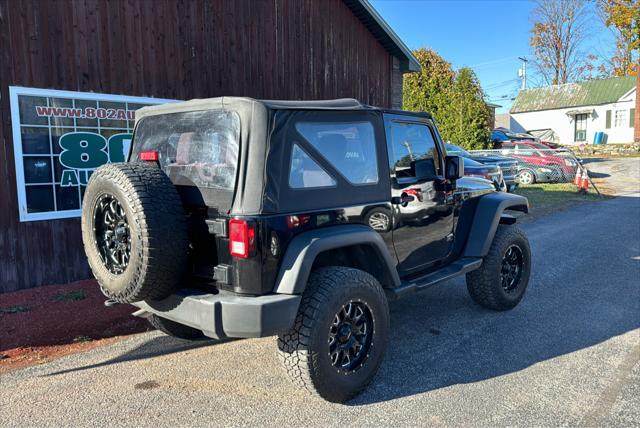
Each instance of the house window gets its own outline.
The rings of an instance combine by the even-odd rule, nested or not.
[[[627,123],[627,119],[628,117],[626,112],[628,111],[624,110],[616,110],[615,113],[614,122],[614,126],[617,127],[626,127]]]
[[[575,117],[575,127],[574,140],[577,142],[582,142],[586,141],[587,125],[587,120],[588,114],[576,114]]]

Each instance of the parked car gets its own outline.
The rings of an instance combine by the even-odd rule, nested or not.
[[[524,132],[534,137],[534,141],[544,143],[542,144],[548,145],[552,148],[558,148],[561,146],[554,141],[558,141],[558,135],[553,129],[549,128],[541,128],[537,129],[531,129]]]
[[[491,165],[498,166],[501,171],[505,189],[510,192],[514,191],[518,185],[517,179],[518,169],[518,163],[517,159],[510,157],[486,153],[487,154],[477,153],[471,153],[460,147],[452,144],[446,144],[447,153],[463,157],[485,165]],[[467,163],[465,161],[465,168],[467,167]],[[502,184],[499,188],[503,188]]]
[[[406,296],[464,274],[471,298],[481,306],[500,311],[512,309],[522,300],[531,274],[531,253],[527,237],[504,210],[528,212],[527,198],[497,191],[487,180],[463,177],[463,162],[458,156],[448,156],[431,115],[424,113],[394,111],[363,105],[354,100],[300,101],[265,101],[225,96],[137,109],[136,124],[128,162],[103,165],[92,174],[84,195],[81,221],[84,246],[90,267],[109,303],[130,303],[139,308],[136,315],[148,318],[153,326],[170,335],[186,339],[276,336],[280,360],[294,383],[325,400],[342,403],[360,393],[374,377],[381,364],[391,335],[388,301]],[[391,226],[377,233],[364,219],[378,207],[391,214]]]
[[[522,141],[518,142],[505,142],[501,144],[501,149],[503,154],[514,157],[520,160],[518,167],[518,181],[522,184],[532,184],[536,182],[565,182],[573,180],[577,170],[578,164],[574,159],[570,152],[564,153],[554,151],[541,144],[527,141]]]
[[[532,135],[527,133],[517,133],[506,128],[500,127],[494,129],[491,133],[490,137],[491,141],[498,145],[503,142],[524,141],[533,141],[537,143],[538,139]]]

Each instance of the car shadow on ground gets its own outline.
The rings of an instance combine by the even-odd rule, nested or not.
[[[44,376],[54,376],[74,372],[87,370],[119,363],[146,359],[185,351],[198,348],[215,345],[233,340],[234,339],[218,340],[207,338],[196,340],[185,340],[163,335],[154,337],[135,348],[119,356],[99,363],[57,371]]]
[[[523,301],[511,311],[495,312],[482,308],[471,301],[462,277],[390,305],[391,317],[390,341],[386,357],[373,383],[358,397],[347,404],[355,407],[420,394],[458,384],[469,384],[516,373],[536,364],[583,350],[640,328],[640,289],[637,278],[640,267],[637,221],[625,216],[624,224],[618,225],[615,233],[606,225],[584,229],[590,222],[580,223],[580,219],[598,215],[590,204],[527,225],[525,229],[530,239],[534,258],[531,281]],[[610,212],[632,212],[640,208],[639,198],[616,198],[605,202],[599,207]]]
[[[400,398],[443,388],[453,385],[473,383],[517,372],[537,363],[587,348],[640,327],[639,318],[629,305],[616,316],[609,313],[616,302],[604,302],[601,295],[582,290],[577,298],[559,295],[553,298],[553,286],[546,287],[536,286],[550,299],[543,305],[538,302],[541,296],[527,296],[520,306],[509,312],[496,313],[477,307],[466,294],[466,288],[460,280],[444,286],[445,292],[430,290],[409,300],[395,303],[391,306],[391,335],[387,355],[375,380],[363,394],[347,404],[355,406],[364,405]]]

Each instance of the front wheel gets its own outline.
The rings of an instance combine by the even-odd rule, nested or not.
[[[368,385],[376,373],[382,361],[387,344],[389,327],[389,310],[385,295],[379,282],[368,273],[355,269],[337,266],[319,269],[312,274],[304,294],[293,328],[277,338],[280,360],[293,382],[314,394],[332,402],[344,402],[355,396]]]
[[[533,184],[536,182],[536,177],[533,171],[528,169],[522,169],[518,174],[519,183],[522,184],[526,185]]]
[[[531,252],[527,236],[515,225],[500,225],[497,230],[488,254],[484,257],[482,266],[466,275],[467,288],[473,300],[481,306],[498,311],[513,309],[522,299],[527,287],[531,270]]]

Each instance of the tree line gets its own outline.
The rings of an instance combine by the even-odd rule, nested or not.
[[[533,64],[541,84],[552,85],[569,83],[578,80],[601,77],[637,75],[640,46],[640,0],[598,0],[594,2],[582,0],[537,0],[531,16],[532,24],[530,43],[534,57]],[[592,36],[593,28],[597,26],[601,22],[612,32],[615,44],[601,53],[596,48],[585,52],[585,45]]]
[[[481,149],[486,148],[490,145],[489,138],[491,127],[491,111],[484,99],[484,93],[475,72],[470,68],[453,69],[452,65],[431,49],[422,48],[414,51],[414,55],[421,64],[421,71],[404,75],[403,92],[403,106],[404,110],[429,112],[433,115],[444,140],[468,149]]]

